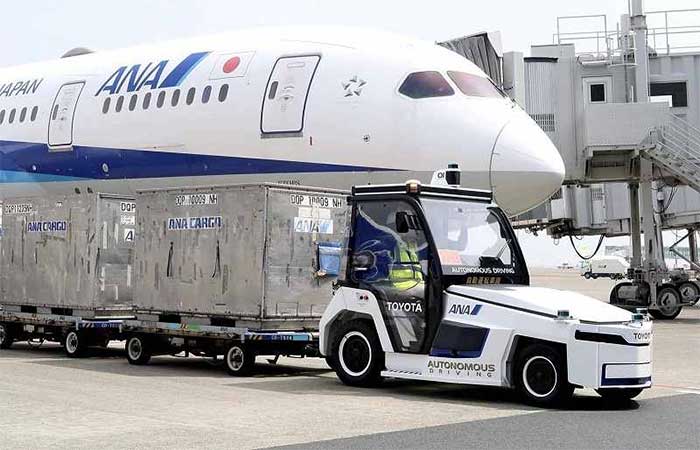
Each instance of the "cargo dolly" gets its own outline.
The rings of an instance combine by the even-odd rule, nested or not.
[[[61,343],[67,356],[75,358],[85,356],[90,347],[106,348],[110,341],[123,339],[121,329],[124,317],[92,318],[85,318],[71,315],[29,312],[0,311],[0,349],[9,349],[14,342],[37,340]]]
[[[318,331],[257,331],[242,327],[192,323],[166,322],[157,320],[125,320],[120,325],[121,333],[126,340],[126,357],[130,364],[137,365],[146,365],[154,355],[175,355],[183,352],[189,355],[213,358],[223,357],[225,367],[228,373],[235,376],[249,376],[254,370],[256,356],[273,356],[275,362],[280,356],[311,357],[320,356],[318,349]]]

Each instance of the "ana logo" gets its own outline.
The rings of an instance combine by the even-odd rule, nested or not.
[[[145,87],[149,89],[167,88],[179,86],[187,76],[210,52],[191,53],[178,64],[163,78],[165,70],[170,61],[168,60],[163,60],[157,63],[150,62],[145,65],[139,64],[128,66],[123,66],[117,69],[105,82],[100,88],[95,95],[97,96],[106,91],[109,95],[118,94],[124,92],[133,92],[138,91]]]
[[[454,304],[449,308],[449,313],[453,314],[466,315],[477,315],[480,311],[482,305],[479,304],[475,305],[468,305]]]

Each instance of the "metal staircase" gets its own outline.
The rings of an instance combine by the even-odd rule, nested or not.
[[[664,168],[685,184],[700,192],[700,131],[686,121],[675,115],[669,113],[669,120],[655,131],[651,141],[657,145],[650,145],[645,151],[648,157],[652,159],[654,163]]]

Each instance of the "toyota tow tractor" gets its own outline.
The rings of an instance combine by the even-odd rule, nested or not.
[[[515,388],[530,403],[538,405],[560,404],[570,398],[575,388],[593,388],[606,399],[629,400],[651,385],[651,353],[652,325],[644,311],[630,312],[577,293],[529,286],[529,273],[515,234],[504,212],[493,201],[491,192],[409,181],[404,185],[356,186],[349,197],[352,219],[347,246],[345,276],[336,284],[333,297],[320,322],[320,350],[343,383],[354,386],[372,386],[384,377]]]

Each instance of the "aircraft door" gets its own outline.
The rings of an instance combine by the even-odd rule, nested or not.
[[[73,125],[75,112],[78,100],[84,87],[84,82],[66,83],[60,88],[52,107],[49,123],[48,144],[50,148],[60,148],[71,147],[73,140]]]
[[[305,109],[311,83],[320,59],[320,55],[298,56],[282,57],[277,60],[270,76],[263,101],[261,119],[261,133],[299,133],[303,131]]]

